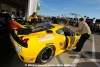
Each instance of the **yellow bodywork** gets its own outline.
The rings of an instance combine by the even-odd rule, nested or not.
[[[35,63],[36,61],[36,59],[38,55],[41,51],[41,50],[49,45],[53,45],[54,46],[56,50],[55,51],[55,55],[53,56],[56,56],[67,50],[72,46],[73,48],[75,46],[80,37],[81,36],[74,35],[76,36],[66,36],[59,34],[56,33],[57,30],[64,27],[65,26],[63,26],[56,24],[51,24],[56,27],[51,29],[53,32],[52,34],[47,34],[46,31],[39,32],[35,33],[32,33],[28,35],[16,35],[19,36],[17,37],[24,36],[24,38],[22,39],[29,38],[28,44],[28,48],[23,47],[19,44],[13,39],[12,35],[10,35],[10,38],[15,47],[15,49],[19,57],[23,62],[30,63]],[[66,38],[68,38],[68,45],[65,49],[64,47],[66,44]],[[20,53],[16,47],[17,44],[17,48],[19,46],[21,50]],[[30,57],[31,58],[35,59],[33,61],[29,61]],[[24,59],[23,61],[21,58],[22,56]],[[17,34],[16,31],[14,32]],[[61,42],[62,44],[63,45],[60,44]]]

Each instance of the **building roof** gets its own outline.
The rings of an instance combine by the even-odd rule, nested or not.
[[[28,0],[0,0],[0,3],[6,4],[16,8],[21,9],[23,10],[24,8],[24,11],[28,3]]]

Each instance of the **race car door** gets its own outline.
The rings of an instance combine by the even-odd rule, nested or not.
[[[66,27],[62,28],[64,32],[64,34],[66,37],[67,40],[68,38],[70,45],[68,48],[72,47],[70,46],[75,46],[79,39],[79,36],[78,36],[70,29]]]
[[[59,44],[58,48],[61,49],[65,49],[70,46],[69,41],[69,39],[66,39],[65,34],[64,36],[64,32],[62,28],[61,28],[57,30],[56,33],[56,39],[55,39],[57,43],[58,44]]]

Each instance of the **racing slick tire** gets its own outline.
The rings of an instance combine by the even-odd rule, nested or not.
[[[37,55],[36,63],[43,64],[44,64],[50,61],[54,55],[55,53],[55,47],[53,46],[48,46],[46,47],[40,52],[38,56]]]

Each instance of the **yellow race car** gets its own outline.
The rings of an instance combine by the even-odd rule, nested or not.
[[[36,26],[35,27],[31,26],[26,26],[28,25],[21,27],[23,28],[18,28],[14,27],[12,30],[10,34],[10,38],[12,42],[14,45],[16,51],[19,57],[23,62],[28,63],[37,63],[44,64],[48,62],[52,59],[53,56],[56,56],[69,49],[70,47],[75,46],[80,37],[80,35],[76,35],[72,30],[66,27],[56,24],[49,24],[45,23],[41,23]]]

